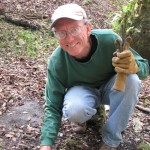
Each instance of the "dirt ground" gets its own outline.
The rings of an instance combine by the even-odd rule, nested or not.
[[[40,146],[40,130],[44,113],[44,93],[46,73],[47,64],[45,60],[40,57],[34,60],[30,59],[25,59],[22,57],[12,57],[11,53],[7,53],[4,57],[0,57],[0,126],[0,150],[38,150]],[[119,150],[150,150],[150,121],[149,112],[145,111],[150,108],[150,75],[146,80],[142,81],[142,90],[139,96],[139,102],[130,120],[127,128],[123,134],[123,140],[118,149]],[[73,132],[69,121],[63,118],[62,121],[62,125],[58,135],[58,137],[53,148],[55,150],[99,150],[99,146],[101,139],[101,135],[94,128],[94,124],[89,124],[88,128],[85,134],[77,134]],[[33,0],[29,1],[25,0],[18,0],[9,1],[11,0],[0,1],[6,9],[7,14],[13,14],[14,17],[23,18],[23,16],[28,14],[32,15],[38,13],[39,15],[43,14],[46,15],[50,14],[57,6],[62,4],[62,0],[54,0],[50,1],[46,0],[37,1]],[[113,3],[113,1],[101,1],[101,3],[98,1],[80,1],[78,0],[74,1],[64,0],[63,3],[71,2],[75,2],[81,4],[87,11],[91,19],[98,18],[93,23],[95,27],[105,28],[109,28],[108,22],[109,20],[106,15],[106,11],[108,13],[117,7]],[[36,19],[31,21],[36,22]]]

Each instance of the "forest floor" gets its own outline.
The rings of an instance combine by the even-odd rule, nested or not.
[[[10,55],[0,59],[0,71],[1,73],[0,78],[1,82],[0,87],[0,106],[1,104],[0,113],[0,136],[1,150],[38,150],[40,142],[39,141],[40,134],[40,130],[42,122],[44,109],[44,90],[46,71],[46,62],[41,59],[31,60],[26,60],[23,58],[14,58]],[[62,126],[59,133],[58,138],[54,146],[54,150],[98,150],[98,147],[101,140],[100,136],[97,131],[90,127],[88,129],[85,134],[75,134],[72,130],[69,120],[62,119]],[[136,150],[140,144],[140,146],[145,143],[149,144],[150,120],[148,112],[140,110],[136,108],[130,120],[127,128],[123,134],[123,140],[120,146],[119,145],[119,150]],[[150,76],[146,80],[142,81],[142,90],[139,96],[139,101],[138,105],[145,108],[150,106],[149,104],[150,96]]]
[[[35,58],[28,58],[22,55],[21,56],[15,55],[11,50],[4,48],[0,46],[0,51],[4,53],[0,57],[0,125],[0,150],[38,150],[40,146],[40,131],[42,123],[44,112],[44,92],[46,77],[47,61],[51,51],[46,54],[41,54]],[[142,81],[142,89],[139,96],[139,101],[132,116],[129,121],[128,127],[123,134],[123,140],[119,146],[118,150],[150,150],[150,119],[148,110],[150,109],[150,75],[148,78]],[[62,121],[62,125],[58,135],[58,137],[53,148],[55,150],[99,150],[99,145],[101,141],[101,135],[92,127],[95,125],[89,125],[85,134],[77,134],[73,132],[69,121],[63,118]],[[26,15],[27,16],[33,17],[33,14],[40,15],[44,14],[45,16],[49,14],[60,4],[70,2],[69,0],[60,1],[52,0],[53,2],[46,0],[37,1],[33,0],[29,1],[25,0],[14,1],[7,0],[3,1],[0,1],[6,9],[7,14],[15,18],[21,18]],[[109,19],[107,15],[112,12],[116,8],[115,4],[111,3],[114,1],[102,1],[99,5],[99,1],[85,1],[87,0],[82,1],[76,0],[75,2],[81,4],[87,11],[89,15],[92,20],[95,16],[98,19],[93,23],[95,27],[106,28],[110,27],[108,24]],[[34,23],[40,23],[40,25],[45,24],[45,23],[33,19],[31,22]],[[4,26],[0,26],[0,29],[3,30]],[[2,35],[0,33],[0,39],[2,39]],[[108,14],[106,15],[106,9]]]

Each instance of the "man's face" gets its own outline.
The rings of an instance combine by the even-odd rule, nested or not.
[[[63,39],[58,39],[60,45],[63,49],[65,51],[72,56],[76,58],[82,58],[87,56],[89,52],[90,48],[90,38],[91,28],[91,24],[85,24],[83,20],[81,21],[76,21],[71,19],[65,18],[58,20],[55,25],[55,31],[58,32],[64,31],[67,32],[66,37]],[[81,32],[81,33],[75,36],[70,33],[72,33],[72,29],[77,28],[75,27],[79,27]]]

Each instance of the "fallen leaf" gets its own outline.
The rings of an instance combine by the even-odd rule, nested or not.
[[[5,137],[10,138],[14,137],[14,135],[10,134],[5,134]]]
[[[143,124],[140,120],[139,118],[133,118],[133,120],[134,128],[135,132],[139,132],[142,131],[143,125]]]

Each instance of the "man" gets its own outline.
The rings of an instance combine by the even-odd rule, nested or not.
[[[103,143],[99,150],[116,149],[122,139],[121,131],[124,131],[127,126],[129,118],[133,112],[134,108],[138,101],[138,96],[140,89],[140,79],[145,79],[149,73],[149,68],[148,61],[144,59],[131,48],[119,53],[119,52],[114,56],[113,54],[117,48],[115,44],[116,39],[122,40],[117,34],[109,30],[99,29],[92,30],[92,25],[88,20],[85,11],[78,4],[66,4],[57,8],[52,16],[52,22],[51,27],[55,35],[58,39],[60,46],[58,46],[51,56],[48,65],[48,70],[45,97],[46,101],[44,123],[43,121],[41,140],[41,146],[40,150],[51,150],[57,136],[58,131],[60,127],[62,115],[78,125],[77,131],[85,131],[86,125],[86,121],[90,120],[95,115],[100,104],[105,104],[110,105],[109,117],[104,125],[102,129],[102,135]],[[127,75],[125,90],[122,92],[118,91],[113,88],[116,76],[116,73],[126,73]]]

